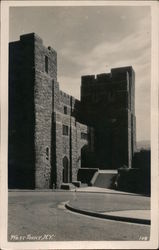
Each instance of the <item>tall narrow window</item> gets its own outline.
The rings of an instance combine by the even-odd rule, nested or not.
[[[45,72],[49,73],[48,72],[48,58],[49,57],[45,56]]]
[[[67,106],[64,106],[64,114],[67,114]]]
[[[63,135],[68,135],[68,126],[64,125],[63,126]]]
[[[46,160],[49,160],[49,147],[46,147]]]
[[[83,132],[81,132],[81,139],[87,140],[88,138],[88,134],[87,134]]]

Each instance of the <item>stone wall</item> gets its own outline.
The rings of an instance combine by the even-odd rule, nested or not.
[[[34,52],[35,64],[35,83],[34,94],[35,116],[35,134],[34,138],[35,146],[35,184],[36,188],[49,188],[51,185],[51,159],[52,125],[52,86],[53,82],[56,82],[57,78],[57,59],[56,52],[50,47],[46,48],[43,44],[41,40],[38,36],[34,35],[35,48]],[[45,61],[47,57],[47,62]]]
[[[135,112],[134,105],[134,99],[135,85],[134,80],[135,76],[132,67],[126,67],[122,68],[118,68],[112,69],[110,74],[106,74],[106,73],[98,75],[82,76],[81,95],[81,121],[95,128],[95,141],[96,167],[104,169],[110,169],[122,167],[124,165],[130,168],[135,148],[136,134]]]
[[[78,170],[77,179],[77,180],[83,182],[81,183],[85,183],[89,185],[90,186],[92,185],[91,182],[92,179],[95,173],[96,173],[100,170],[97,168],[81,168]]]
[[[132,67],[128,67],[112,69],[110,74],[102,74],[82,77],[81,94],[81,101],[78,100],[60,90],[57,80],[57,53],[50,47],[45,47],[40,37],[33,33],[20,36],[20,41],[10,43],[9,74],[9,180],[10,186],[23,186],[27,188],[53,188],[60,187],[62,182],[71,182],[77,180],[78,169],[82,167],[86,168],[113,169],[119,168],[125,165],[130,168],[136,145],[136,125],[134,101],[135,95],[135,76]]]
[[[54,103],[53,130],[53,155],[55,158],[53,161],[53,176],[56,172],[56,177],[53,182],[53,186],[59,188],[64,180],[64,161],[66,160],[68,163],[68,182],[77,181],[77,174],[78,170],[81,166],[81,149],[84,145],[88,145],[89,138],[84,138],[86,139],[81,138],[81,133],[88,134],[89,129],[86,125],[79,123],[77,119],[79,116],[78,111],[79,105],[79,101],[64,92],[59,90],[58,86],[54,82],[54,88],[56,95],[56,102]],[[63,126],[65,126],[69,129],[67,134],[63,134]]]
[[[8,183],[9,187],[18,188],[34,188],[35,184],[34,167],[34,103],[34,72],[35,74],[34,65],[34,40],[30,36],[25,39],[22,35],[19,41],[10,43],[9,48],[9,125],[8,162],[9,166],[8,171],[8,177],[9,175]]]
[[[52,156],[52,112],[55,96],[52,95],[53,85],[57,80],[57,59],[56,52],[50,47],[46,48],[43,44],[42,40],[35,33],[20,36],[20,41],[11,43],[10,45],[9,60],[10,64],[9,81],[9,114],[9,178],[9,182],[13,187],[23,186],[27,188],[50,188],[52,184],[52,170],[51,166]]]

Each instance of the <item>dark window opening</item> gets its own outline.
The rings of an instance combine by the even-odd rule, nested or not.
[[[64,106],[64,114],[67,114],[67,108],[68,107]]]
[[[63,181],[64,183],[68,183],[69,181],[69,162],[67,157],[65,156],[63,159]]]
[[[45,72],[49,73],[48,72],[48,58],[49,57],[45,56]]]
[[[81,132],[81,139],[83,139],[87,140],[88,138],[88,134]]]
[[[49,147],[46,147],[46,160],[49,160]]]
[[[68,135],[68,126],[64,125],[63,126],[63,135]]]
[[[108,94],[108,102],[114,102],[115,100],[115,95],[113,91],[110,91]]]

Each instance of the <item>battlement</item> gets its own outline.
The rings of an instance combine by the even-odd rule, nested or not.
[[[83,76],[81,77],[82,81],[82,84],[86,85],[99,83],[103,82],[107,82],[110,81],[111,77],[110,73],[101,73],[103,74],[93,75],[89,75]]]
[[[60,90],[60,100],[61,102],[70,106],[70,104],[71,96]]]
[[[43,43],[43,40],[35,33],[30,33],[22,35],[20,37],[20,42],[27,42],[28,44],[28,41],[35,41],[40,45],[44,47],[48,52],[53,52],[51,53],[57,54],[55,50],[50,46],[46,47]]]
[[[133,69],[132,66],[125,66],[127,67],[113,68],[112,68],[110,73],[105,73],[94,75],[86,75],[81,77],[82,85],[87,86],[94,84],[105,83],[105,84],[110,83],[112,83],[117,80],[119,81],[123,79],[127,79],[128,76],[131,77],[135,74]]]
[[[68,100],[72,97],[68,94],[60,90],[60,95]]]
[[[111,71],[112,78],[116,79],[120,79],[124,77],[125,77],[128,73],[130,77],[135,74],[133,69],[132,66],[125,66],[127,67],[112,68]]]
[[[79,106],[80,105],[80,101],[72,96],[60,90],[60,101],[65,104],[69,106],[74,106],[75,104]]]
[[[41,42],[39,43],[43,44],[43,40],[35,33],[30,33],[26,34],[20,36],[20,41],[29,41],[27,40],[33,39],[34,40],[35,39],[39,41],[37,42]]]
[[[109,73],[101,73],[103,74],[98,74],[96,77],[96,81],[99,82],[105,82],[105,81],[109,82],[111,79],[111,74]]]
[[[52,47],[43,45],[43,40],[35,33],[30,33],[20,36],[19,40],[9,44],[9,165],[9,177],[15,170],[15,178],[27,188],[59,188],[62,182],[74,182],[77,178],[77,173],[79,168],[92,166],[97,168],[106,169],[120,168],[124,165],[131,167],[135,147],[136,137],[135,96],[135,80],[133,68],[131,66],[111,69],[107,74],[106,72],[99,74],[82,76],[81,95],[81,99],[79,100],[68,94],[60,90],[59,84],[57,80],[57,53]]]
[[[82,83],[82,84],[86,84],[95,83],[96,81],[95,75],[86,75],[81,77]]]

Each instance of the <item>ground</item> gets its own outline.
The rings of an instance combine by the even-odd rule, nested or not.
[[[88,201],[88,208],[93,204],[94,208],[99,202],[100,197],[103,201],[104,207],[100,208],[104,210],[108,207],[123,207],[123,204],[127,205],[128,209],[135,208],[139,202],[141,206],[145,207],[145,198],[136,195],[136,199],[130,195],[123,195],[118,194],[118,198],[114,194],[86,193],[63,191],[65,192],[28,192],[9,192],[8,219],[8,241],[29,241],[34,240],[49,241],[82,241],[87,240],[91,241],[112,240],[112,241],[119,240],[132,240],[149,239],[150,231],[150,226],[146,225],[124,222],[96,218],[71,212],[64,207],[64,202],[69,201],[74,202],[77,206],[79,198],[85,202]]]

